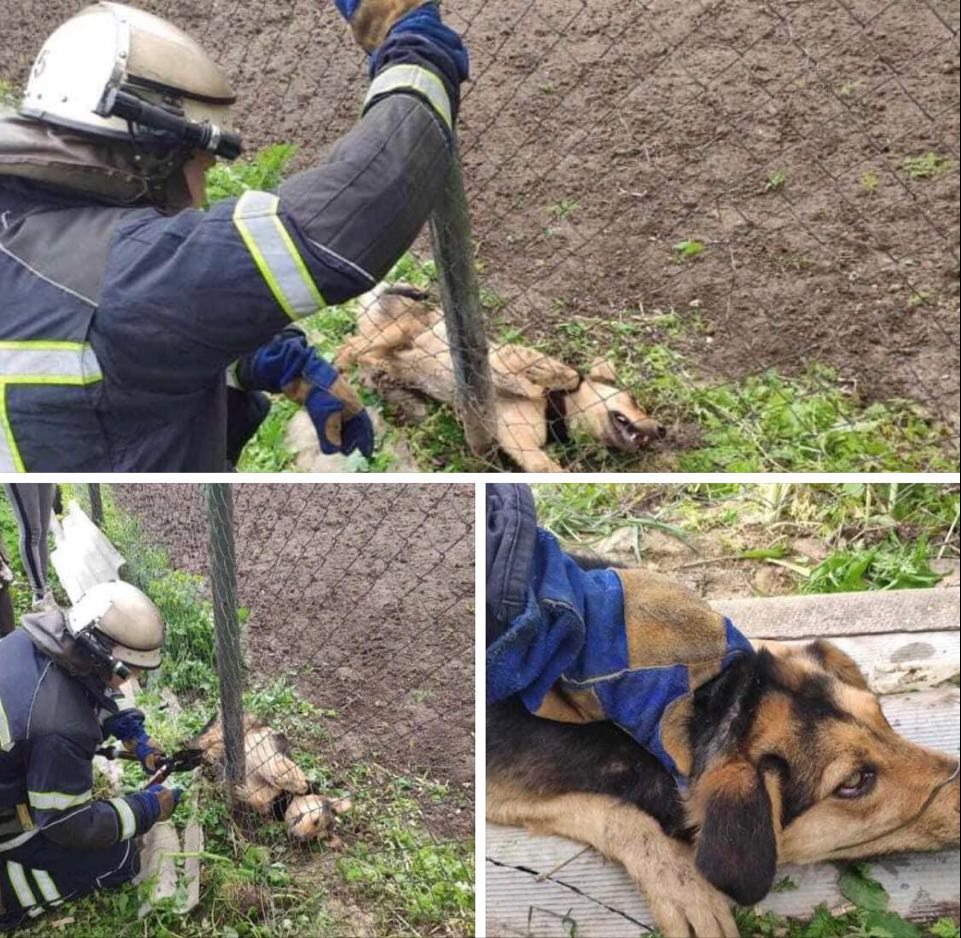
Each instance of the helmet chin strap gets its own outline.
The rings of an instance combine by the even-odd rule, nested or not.
[[[912,824],[926,812],[940,792],[959,777],[961,770],[961,762],[957,762],[954,770],[950,776],[939,783],[933,788],[920,808],[909,818],[895,826],[875,836],[836,848],[830,851],[832,854],[864,845],[884,838]]]

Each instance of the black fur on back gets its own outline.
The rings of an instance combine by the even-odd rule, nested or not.
[[[531,715],[519,700],[513,699],[487,707],[487,777],[509,781],[530,792],[547,796],[573,792],[605,794],[630,802],[654,817],[669,836],[685,836],[681,799],[673,778],[654,757],[613,724],[603,723],[579,725],[556,722]]]

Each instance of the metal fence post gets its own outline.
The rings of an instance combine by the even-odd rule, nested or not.
[[[474,263],[468,203],[464,189],[459,153],[455,139],[449,175],[430,221],[433,247],[453,364],[455,384],[455,408],[463,425],[467,442],[476,455],[488,454],[493,450],[496,424],[488,359],[488,351]]]
[[[92,483],[87,485],[91,511],[91,519],[98,529],[102,529],[103,525],[103,509],[102,498],[99,484]]]
[[[214,615],[215,645],[225,748],[226,777],[233,797],[233,787],[243,781],[245,769],[242,710],[242,694],[243,680],[237,600],[232,490],[229,484],[204,484],[208,531],[208,543]]]

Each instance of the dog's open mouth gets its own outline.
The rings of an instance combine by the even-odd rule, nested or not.
[[[610,422],[614,433],[615,443],[618,449],[628,452],[634,452],[645,446],[649,445],[653,440],[663,438],[666,433],[665,428],[652,419],[646,419],[632,421],[620,411],[610,411]]]

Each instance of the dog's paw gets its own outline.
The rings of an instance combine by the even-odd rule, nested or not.
[[[657,926],[666,938],[738,938],[739,932],[732,913],[732,901],[708,882],[696,869],[694,851],[687,844],[673,843],[665,856],[660,856],[654,865],[647,856],[631,872],[646,896]]]

